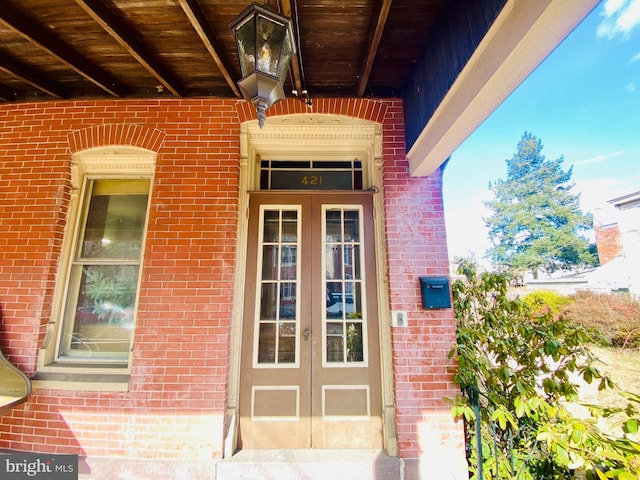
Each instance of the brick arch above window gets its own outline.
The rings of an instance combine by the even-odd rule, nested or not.
[[[132,147],[137,147],[156,152],[159,150],[167,134],[160,130],[141,125],[131,124],[101,124],[69,132],[68,137],[69,146],[72,154],[81,151],[97,147],[124,145]]]

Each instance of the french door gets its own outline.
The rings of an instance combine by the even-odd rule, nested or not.
[[[382,448],[382,420],[378,320],[376,291],[372,196],[368,193],[306,193],[254,193],[250,199],[248,247],[241,361],[240,414],[239,442],[242,448]]]

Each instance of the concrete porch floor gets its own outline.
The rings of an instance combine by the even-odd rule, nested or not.
[[[405,466],[404,461],[395,457],[390,457],[382,450],[266,450],[242,451],[227,459],[190,462],[182,460],[139,459],[96,457],[84,457],[79,460],[79,480],[147,480],[151,478],[155,480],[332,480],[336,479],[361,480],[409,480],[416,477],[404,474]]]

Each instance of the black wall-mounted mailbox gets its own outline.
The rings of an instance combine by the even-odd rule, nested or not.
[[[447,277],[439,276],[428,276],[424,277],[420,277],[420,282],[422,302],[423,308],[430,309],[451,308],[451,299],[449,285],[449,280]]]

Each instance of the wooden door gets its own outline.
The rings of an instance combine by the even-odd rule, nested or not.
[[[367,193],[257,193],[251,195],[241,367],[240,416],[240,448],[382,448],[382,435],[378,321],[376,290],[372,197]]]

